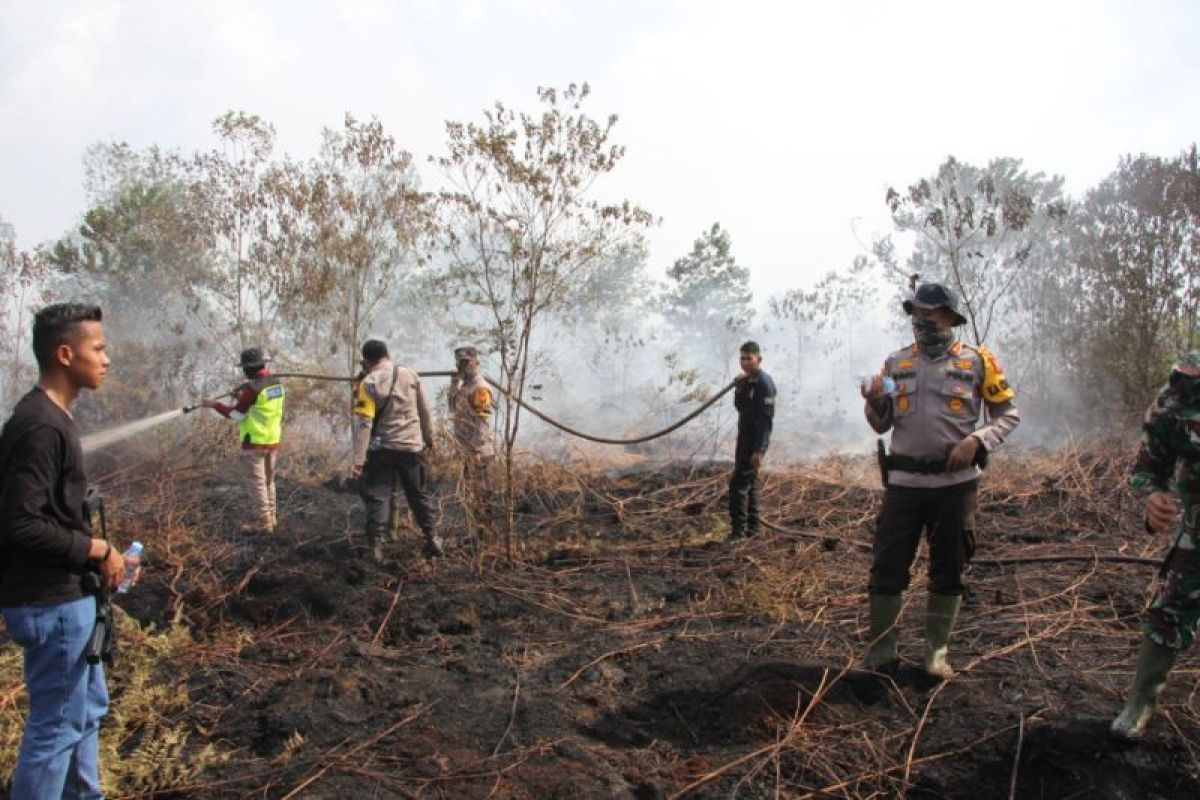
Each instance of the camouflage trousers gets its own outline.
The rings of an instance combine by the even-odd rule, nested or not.
[[[1158,644],[1175,651],[1185,650],[1193,643],[1200,618],[1200,532],[1191,526],[1180,526],[1176,531],[1173,547],[1164,561],[1158,577],[1156,592],[1148,611],[1145,627],[1146,636]]]

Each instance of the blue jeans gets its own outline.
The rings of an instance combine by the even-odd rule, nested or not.
[[[83,655],[96,620],[96,599],[90,596],[70,603],[46,606],[26,606],[3,608],[3,615],[11,638],[24,649],[24,676],[29,695],[29,713],[12,782],[11,797],[16,800],[102,799],[99,778],[98,751],[99,722],[108,709],[108,696],[102,664],[89,665]]]

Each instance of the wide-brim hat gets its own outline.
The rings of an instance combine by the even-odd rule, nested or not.
[[[903,301],[903,308],[910,316],[915,308],[931,310],[939,308],[946,308],[955,316],[954,326],[966,325],[967,319],[959,311],[957,297],[953,290],[939,283],[923,283]]]
[[[252,368],[256,367],[260,368],[266,365],[269,360],[264,355],[261,349],[256,347],[246,349],[241,352],[238,363],[235,365],[243,368],[251,367]]]

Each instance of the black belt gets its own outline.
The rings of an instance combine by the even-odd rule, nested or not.
[[[944,460],[914,458],[909,456],[894,454],[889,454],[886,458],[886,464],[889,471],[899,471],[927,475],[946,473]]]
[[[885,463],[889,471],[899,471],[926,475],[943,474],[947,472],[945,460],[916,458],[899,454],[890,454],[886,456]],[[980,444],[972,465],[986,469],[989,455],[984,447]]]

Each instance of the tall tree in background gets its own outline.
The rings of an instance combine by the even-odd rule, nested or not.
[[[483,122],[447,122],[447,153],[436,160],[450,184],[441,196],[448,277],[459,299],[474,311],[466,330],[492,343],[499,359],[500,379],[510,397],[523,399],[535,354],[532,347],[539,323],[566,309],[605,255],[638,228],[652,223],[649,213],[627,202],[603,203],[592,197],[597,180],[615,169],[625,150],[611,141],[616,115],[599,122],[582,111],[589,94],[588,84],[572,84],[565,89],[539,88],[540,113],[518,112],[498,102],[484,114]],[[502,424],[507,520],[506,541],[510,558],[516,526],[513,458],[521,417],[519,405],[505,403]]]
[[[676,260],[667,272],[668,285],[661,297],[663,310],[669,321],[682,329],[703,333],[721,329],[735,334],[745,331],[755,314],[752,306],[753,294],[749,286],[750,270],[738,264],[732,253],[732,243],[728,232],[715,223],[694,242],[691,252]]]
[[[211,245],[197,196],[190,190],[178,158],[154,148],[137,152],[124,143],[95,145],[85,154],[86,186],[90,205],[74,234],[63,237],[51,247],[48,256],[59,272],[54,285],[61,294],[87,296],[105,308],[108,334],[121,345],[123,367],[110,375],[110,383],[118,389],[90,398],[83,408],[91,415],[103,415],[110,404],[122,407],[124,414],[144,412],[184,398],[197,383],[197,371],[205,369],[214,355],[212,343],[220,332],[203,301],[203,287],[212,281]]]
[[[795,370],[790,382],[798,392],[806,378],[806,352],[819,347],[821,354],[827,355],[836,348],[850,348],[849,359],[853,360],[853,335],[844,339],[838,336],[839,329],[852,320],[859,319],[865,310],[872,308],[879,298],[880,288],[877,263],[863,255],[855,258],[847,270],[830,270],[810,290],[792,289],[769,299],[768,306],[773,316],[793,329],[796,351]]]
[[[266,219],[257,262],[270,265],[267,273],[279,276],[278,293],[289,328],[300,342],[325,342],[340,371],[352,373],[357,357],[357,350],[381,312],[396,296],[397,289],[424,263],[432,230],[432,219],[427,196],[419,190],[411,155],[399,147],[378,120],[362,122],[347,114],[341,130],[325,130],[320,156],[308,166],[279,164],[263,178],[264,192],[274,210]]]
[[[922,179],[901,191],[890,187],[885,197],[896,229],[916,236],[911,254],[903,266],[895,259],[895,251],[886,240],[877,245],[876,254],[897,278],[919,273],[922,279],[944,281],[959,292],[975,344],[983,344],[1011,298],[1012,289],[1026,272],[1042,266],[1042,245],[1048,238],[1048,231],[1064,221],[1066,210],[1061,178],[1026,172],[1019,159],[997,158],[981,169],[950,158],[943,163],[932,178]]]
[[[2,384],[5,408],[11,407],[25,389],[26,380],[33,375],[29,350],[29,332],[34,304],[44,299],[43,289],[49,263],[41,251],[28,252],[17,247],[15,230],[0,216],[0,297],[5,299],[0,305],[0,359],[4,360]]]
[[[1143,408],[1165,375],[1168,365],[1181,352],[1200,346],[1198,331],[1200,304],[1200,169],[1196,145],[1174,159],[1145,155],[1122,158],[1115,172],[1087,194],[1079,213],[1076,244],[1078,309],[1074,321],[1075,363],[1087,365],[1079,380],[1101,388],[1115,380],[1123,408],[1133,414]]]
[[[275,324],[280,314],[281,277],[271,268],[279,263],[263,259],[264,251],[255,247],[264,228],[269,211],[261,183],[264,172],[269,168],[275,141],[275,128],[257,115],[230,111],[213,121],[213,129],[221,143],[217,149],[195,155],[186,166],[192,182],[190,187],[206,213],[204,223],[212,245],[213,271],[211,280],[205,288],[210,303],[226,321],[239,348],[255,345],[271,348],[276,334]]]

